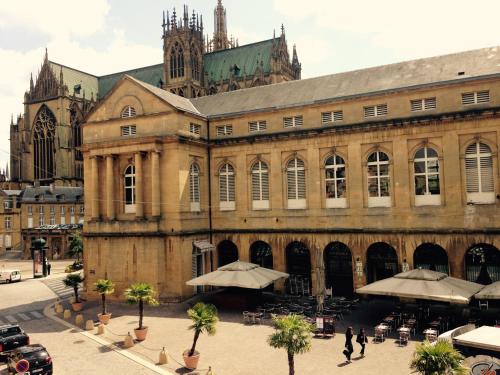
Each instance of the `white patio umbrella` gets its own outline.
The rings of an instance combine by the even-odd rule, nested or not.
[[[486,286],[478,293],[474,296],[477,299],[500,299],[500,281],[498,281]]]
[[[367,285],[356,290],[360,294],[382,295],[418,299],[422,299],[440,301],[462,304],[468,304],[472,296],[482,289],[483,285],[456,278],[451,277],[446,274],[430,270],[422,269],[415,269],[407,272],[400,273],[390,278],[384,279]]]
[[[237,287],[253,289],[263,289],[277,280],[281,278],[285,278],[289,277],[289,274],[262,267],[256,264],[241,261],[237,261],[221,267],[212,272],[193,279],[186,282],[187,285],[196,286],[206,285],[224,287]]]

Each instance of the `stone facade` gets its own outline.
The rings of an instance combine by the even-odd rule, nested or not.
[[[21,251],[21,228],[20,217],[21,207],[20,202],[22,190],[0,190],[0,256],[4,256],[8,252],[12,253]]]

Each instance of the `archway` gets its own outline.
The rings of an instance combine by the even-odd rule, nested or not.
[[[287,272],[290,276],[287,280],[287,289],[290,294],[309,294],[311,289],[311,267],[310,252],[307,246],[303,242],[293,241],[286,248],[286,260]]]
[[[396,252],[394,248],[386,243],[382,242],[371,244],[367,251],[367,281],[369,283],[391,277],[398,272],[398,260]]]
[[[444,273],[449,274],[448,256],[445,250],[440,246],[435,244],[429,243],[424,243],[417,247],[415,250],[413,257],[414,268],[416,269],[420,268],[424,269],[428,269]]]
[[[218,267],[221,267],[230,263],[234,262],[238,260],[238,250],[236,245],[232,241],[228,240],[224,240],[219,243],[217,248],[218,254]]]
[[[250,262],[257,264],[262,267],[270,269],[273,269],[273,258],[272,251],[270,245],[263,241],[256,241],[251,245],[250,250]]]
[[[486,285],[500,280],[500,251],[495,246],[487,244],[479,244],[471,247],[465,254],[465,258],[466,280],[475,282]]]
[[[340,242],[335,242],[328,244],[324,251],[325,277],[325,285],[327,289],[332,288],[333,295],[351,295],[354,289],[353,282],[352,257],[350,249],[344,244]]]

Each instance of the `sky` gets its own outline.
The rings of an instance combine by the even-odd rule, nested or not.
[[[399,0],[251,0],[223,0],[228,19],[228,34],[238,38],[240,45],[271,38],[275,29],[278,35],[283,23],[290,50],[295,43],[305,78],[455,52],[500,45],[500,0],[421,0],[417,1]],[[23,110],[23,94],[29,87],[29,79],[31,71],[35,79],[47,47],[50,60],[97,75],[101,75],[162,62],[161,24],[163,11],[182,10],[184,3],[204,17],[205,32],[211,35],[213,31],[213,14],[217,0],[169,0],[93,0],[79,1],[57,0],[0,0],[0,168],[3,169],[9,158],[9,126],[12,113],[15,119]]]

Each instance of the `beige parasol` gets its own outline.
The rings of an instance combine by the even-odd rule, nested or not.
[[[474,296],[477,299],[500,299],[500,281],[498,281],[486,286],[478,293]]]

